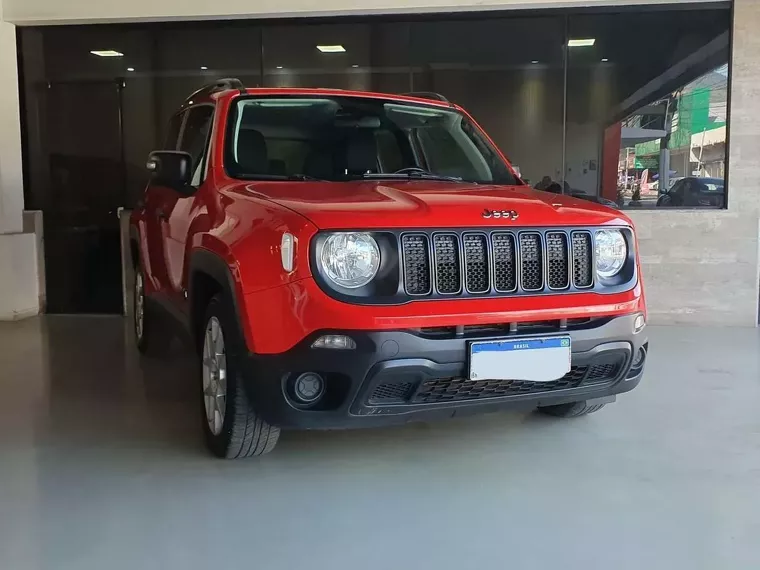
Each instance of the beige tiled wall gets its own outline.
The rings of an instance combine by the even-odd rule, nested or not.
[[[760,0],[736,0],[733,45],[729,147],[728,211],[650,211],[630,212],[638,231],[651,322],[756,326],[758,320],[760,217],[760,64]]]

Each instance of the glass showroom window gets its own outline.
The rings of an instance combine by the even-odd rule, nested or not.
[[[726,208],[726,148],[728,119],[729,49],[730,8],[685,11],[681,9],[652,12],[569,16],[565,178],[564,192],[622,208]]]
[[[411,52],[413,91],[430,91],[439,93],[468,110],[508,157],[526,182],[545,190],[562,192],[563,94],[564,75],[563,50],[565,17],[557,14],[537,17],[514,16],[415,22],[411,27]]]

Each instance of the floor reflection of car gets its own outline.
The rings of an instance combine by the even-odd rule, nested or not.
[[[723,208],[725,201],[725,183],[723,179],[715,178],[704,178],[688,177],[677,181],[668,192],[660,196],[657,202],[657,207],[712,207]]]

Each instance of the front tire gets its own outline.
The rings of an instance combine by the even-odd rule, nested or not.
[[[572,418],[584,416],[596,412],[604,407],[605,404],[590,404],[586,401],[580,401],[578,402],[574,402],[552,406],[541,407],[537,408],[539,412],[551,416],[563,418]]]
[[[211,452],[218,457],[230,459],[257,456],[268,453],[276,446],[280,431],[278,427],[270,425],[254,411],[243,386],[241,360],[245,353],[244,342],[238,331],[233,311],[220,295],[216,295],[209,304],[205,316],[201,344],[201,394],[203,417],[203,427],[206,443]]]

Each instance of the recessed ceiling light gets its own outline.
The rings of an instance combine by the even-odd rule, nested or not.
[[[358,68],[359,66],[358,64],[354,64],[353,63],[352,68]]]
[[[604,58],[600,61],[604,62],[608,62],[609,60],[608,58]]]
[[[121,57],[125,54],[114,50],[91,50],[90,53],[97,56],[104,57]]]
[[[586,39],[570,39],[568,43],[568,47],[589,47],[595,45],[595,38],[588,38]]]
[[[283,69],[283,66],[276,66],[277,69]]]
[[[201,66],[200,69],[202,70],[206,70],[209,68],[206,66]]]
[[[323,53],[341,53],[346,52],[346,49],[341,45],[316,45],[318,50]]]
[[[128,67],[127,70],[129,72],[134,72],[135,70],[136,69],[132,67]]]
[[[533,64],[538,64],[539,62],[538,60],[534,60],[530,62]]]

